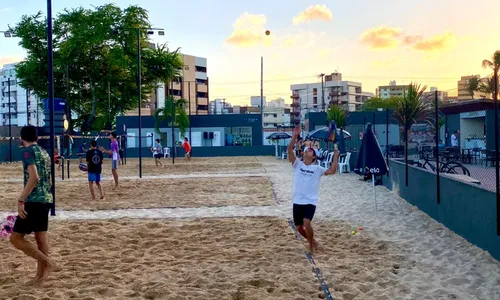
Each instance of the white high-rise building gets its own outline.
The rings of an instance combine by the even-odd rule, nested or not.
[[[261,105],[261,97],[259,96],[251,96],[251,106],[256,107],[260,107]],[[262,101],[263,103],[263,107],[266,107],[266,97],[264,96]]]
[[[24,126],[29,124],[40,127],[44,125],[43,116],[43,111],[40,107],[40,102],[38,98],[19,85],[19,81],[16,76],[16,70],[15,68],[17,63],[3,65],[5,66],[0,70],[0,86],[1,90],[0,97],[0,126],[9,126],[9,118],[11,126]],[[10,105],[10,115],[9,112],[9,103]]]
[[[332,74],[324,76],[324,82],[296,84],[290,86],[292,93],[293,102],[299,105],[298,109],[303,112],[316,112],[326,110],[332,102],[333,103],[344,105],[350,111],[360,110],[365,101],[374,96],[373,93],[362,92],[362,83],[350,81],[342,81],[342,74],[338,73],[332,73]]]
[[[273,108],[285,108],[285,102],[283,98],[278,98],[273,100],[272,100],[268,103],[267,103],[266,107]]]

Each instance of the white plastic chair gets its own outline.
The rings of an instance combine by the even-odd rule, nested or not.
[[[163,153],[164,151],[164,158],[170,157],[170,148],[166,147],[165,146]]]
[[[331,166],[333,159],[333,152],[329,152],[327,156],[327,159],[322,161],[321,160],[320,166],[327,168],[329,168]]]
[[[281,155],[281,158],[282,160],[287,159],[287,155],[288,155],[286,151],[283,151]]]
[[[341,172],[342,174],[344,170],[344,168],[346,172],[350,172],[350,162],[349,164],[351,153],[349,152],[348,151],[346,155],[338,164],[340,174]]]

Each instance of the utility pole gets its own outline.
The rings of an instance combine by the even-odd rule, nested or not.
[[[325,74],[323,73],[318,76],[321,76],[321,82],[322,86],[321,84],[322,94],[322,111],[325,111],[325,107],[324,90],[324,78]]]
[[[12,162],[12,138],[11,119],[11,90],[10,85],[11,87],[11,81],[9,76],[8,81],[8,106],[9,124],[8,126],[9,130],[9,161]]]

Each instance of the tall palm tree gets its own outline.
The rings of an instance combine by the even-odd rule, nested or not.
[[[471,77],[467,83],[466,87],[472,99],[473,101],[474,99],[474,94],[479,90],[480,86],[480,80],[476,77]]]
[[[418,84],[410,83],[407,93],[400,99],[398,101],[396,109],[394,113],[394,117],[399,123],[403,127],[405,140],[405,169],[406,186],[408,186],[408,133],[412,125],[422,121],[429,121],[432,116],[432,102],[424,99],[423,95],[428,86],[422,86]]]
[[[160,135],[160,127],[162,122],[166,122],[169,123],[169,126],[172,126],[172,115],[174,116],[174,126],[178,127],[182,136],[185,136],[186,131],[189,126],[189,117],[186,113],[185,108],[187,101],[184,99],[179,99],[175,100],[173,96],[169,96],[165,101],[165,106],[154,113],[155,125],[155,129]],[[172,107],[174,108],[174,114],[172,114]]]
[[[481,95],[486,98],[491,97],[493,98],[494,97],[495,89],[495,79],[493,75],[481,82],[479,89],[479,91],[483,93],[485,95]]]
[[[492,91],[493,93],[493,98],[495,102],[498,98],[498,79],[500,68],[500,50],[497,50],[493,55],[491,60],[483,60],[482,64],[483,68],[489,68],[493,70],[493,84],[494,90]]]

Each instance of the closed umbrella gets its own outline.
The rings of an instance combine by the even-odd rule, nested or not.
[[[377,211],[376,197],[375,192],[375,176],[379,175],[379,176],[387,174],[389,168],[388,167],[385,159],[377,139],[374,133],[373,134],[372,124],[368,123],[365,130],[361,144],[357,164],[354,170],[357,173],[361,175],[371,174],[373,181],[373,192],[375,207]]]

